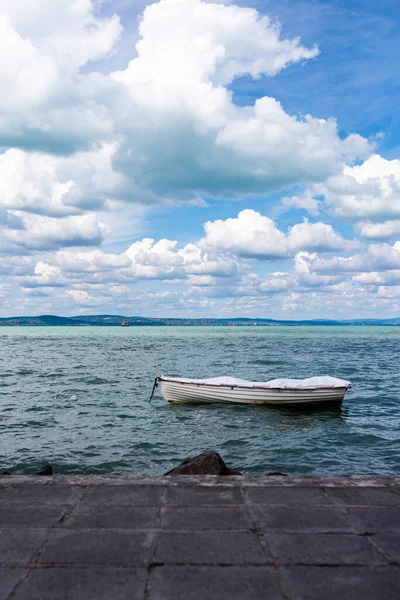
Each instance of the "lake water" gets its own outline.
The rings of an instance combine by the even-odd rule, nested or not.
[[[82,328],[0,327],[0,471],[6,469],[16,473],[30,473],[45,464],[52,464],[55,474],[162,474],[189,456],[210,449],[218,451],[229,465],[249,475],[260,475],[271,470],[291,474],[374,473],[391,474],[400,472],[400,366],[399,357],[400,327],[88,327]],[[279,377],[305,377],[327,374],[351,380],[354,385],[340,409],[324,411],[287,410],[256,406],[220,405],[190,406],[165,404],[158,391],[152,405],[148,402],[155,376],[160,375],[206,377],[227,375],[254,380],[266,380]]]

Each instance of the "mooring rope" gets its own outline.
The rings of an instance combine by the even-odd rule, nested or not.
[[[152,400],[155,392],[155,390],[158,386],[159,377],[156,377],[154,383],[151,395],[149,401],[150,404]]]

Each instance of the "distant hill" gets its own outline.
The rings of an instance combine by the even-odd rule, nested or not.
[[[360,326],[383,325],[387,326],[400,325],[400,317],[389,319],[366,319],[344,320],[315,319],[311,320],[279,320],[255,318],[242,318],[222,319],[204,318],[200,319],[158,318],[152,318],[136,316],[129,317],[121,315],[96,315],[65,317],[53,315],[40,315],[42,316],[0,318],[0,326],[120,326],[124,320],[129,326],[278,326],[282,325],[291,326],[305,325],[310,326]]]

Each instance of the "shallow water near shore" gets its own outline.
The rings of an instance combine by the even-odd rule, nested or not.
[[[0,328],[0,471],[6,469],[16,473],[31,473],[44,464],[52,464],[55,474],[162,474],[189,456],[211,449],[218,451],[228,464],[249,475],[257,476],[269,471],[280,471],[290,474],[392,474],[400,472],[400,327],[278,327],[4,327]],[[354,386],[346,396],[341,409],[319,411],[218,404],[201,406],[167,405],[157,392],[152,404],[148,403],[155,375],[207,377],[227,375],[258,381],[281,377],[303,378],[315,375],[331,375],[351,380]]]

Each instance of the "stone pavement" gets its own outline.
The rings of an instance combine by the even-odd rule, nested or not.
[[[286,600],[372,599],[387,600],[400,598],[400,477],[320,477],[291,478],[279,477],[250,478],[201,476],[196,477],[130,478],[1,476],[0,481],[0,598],[18,600]]]

